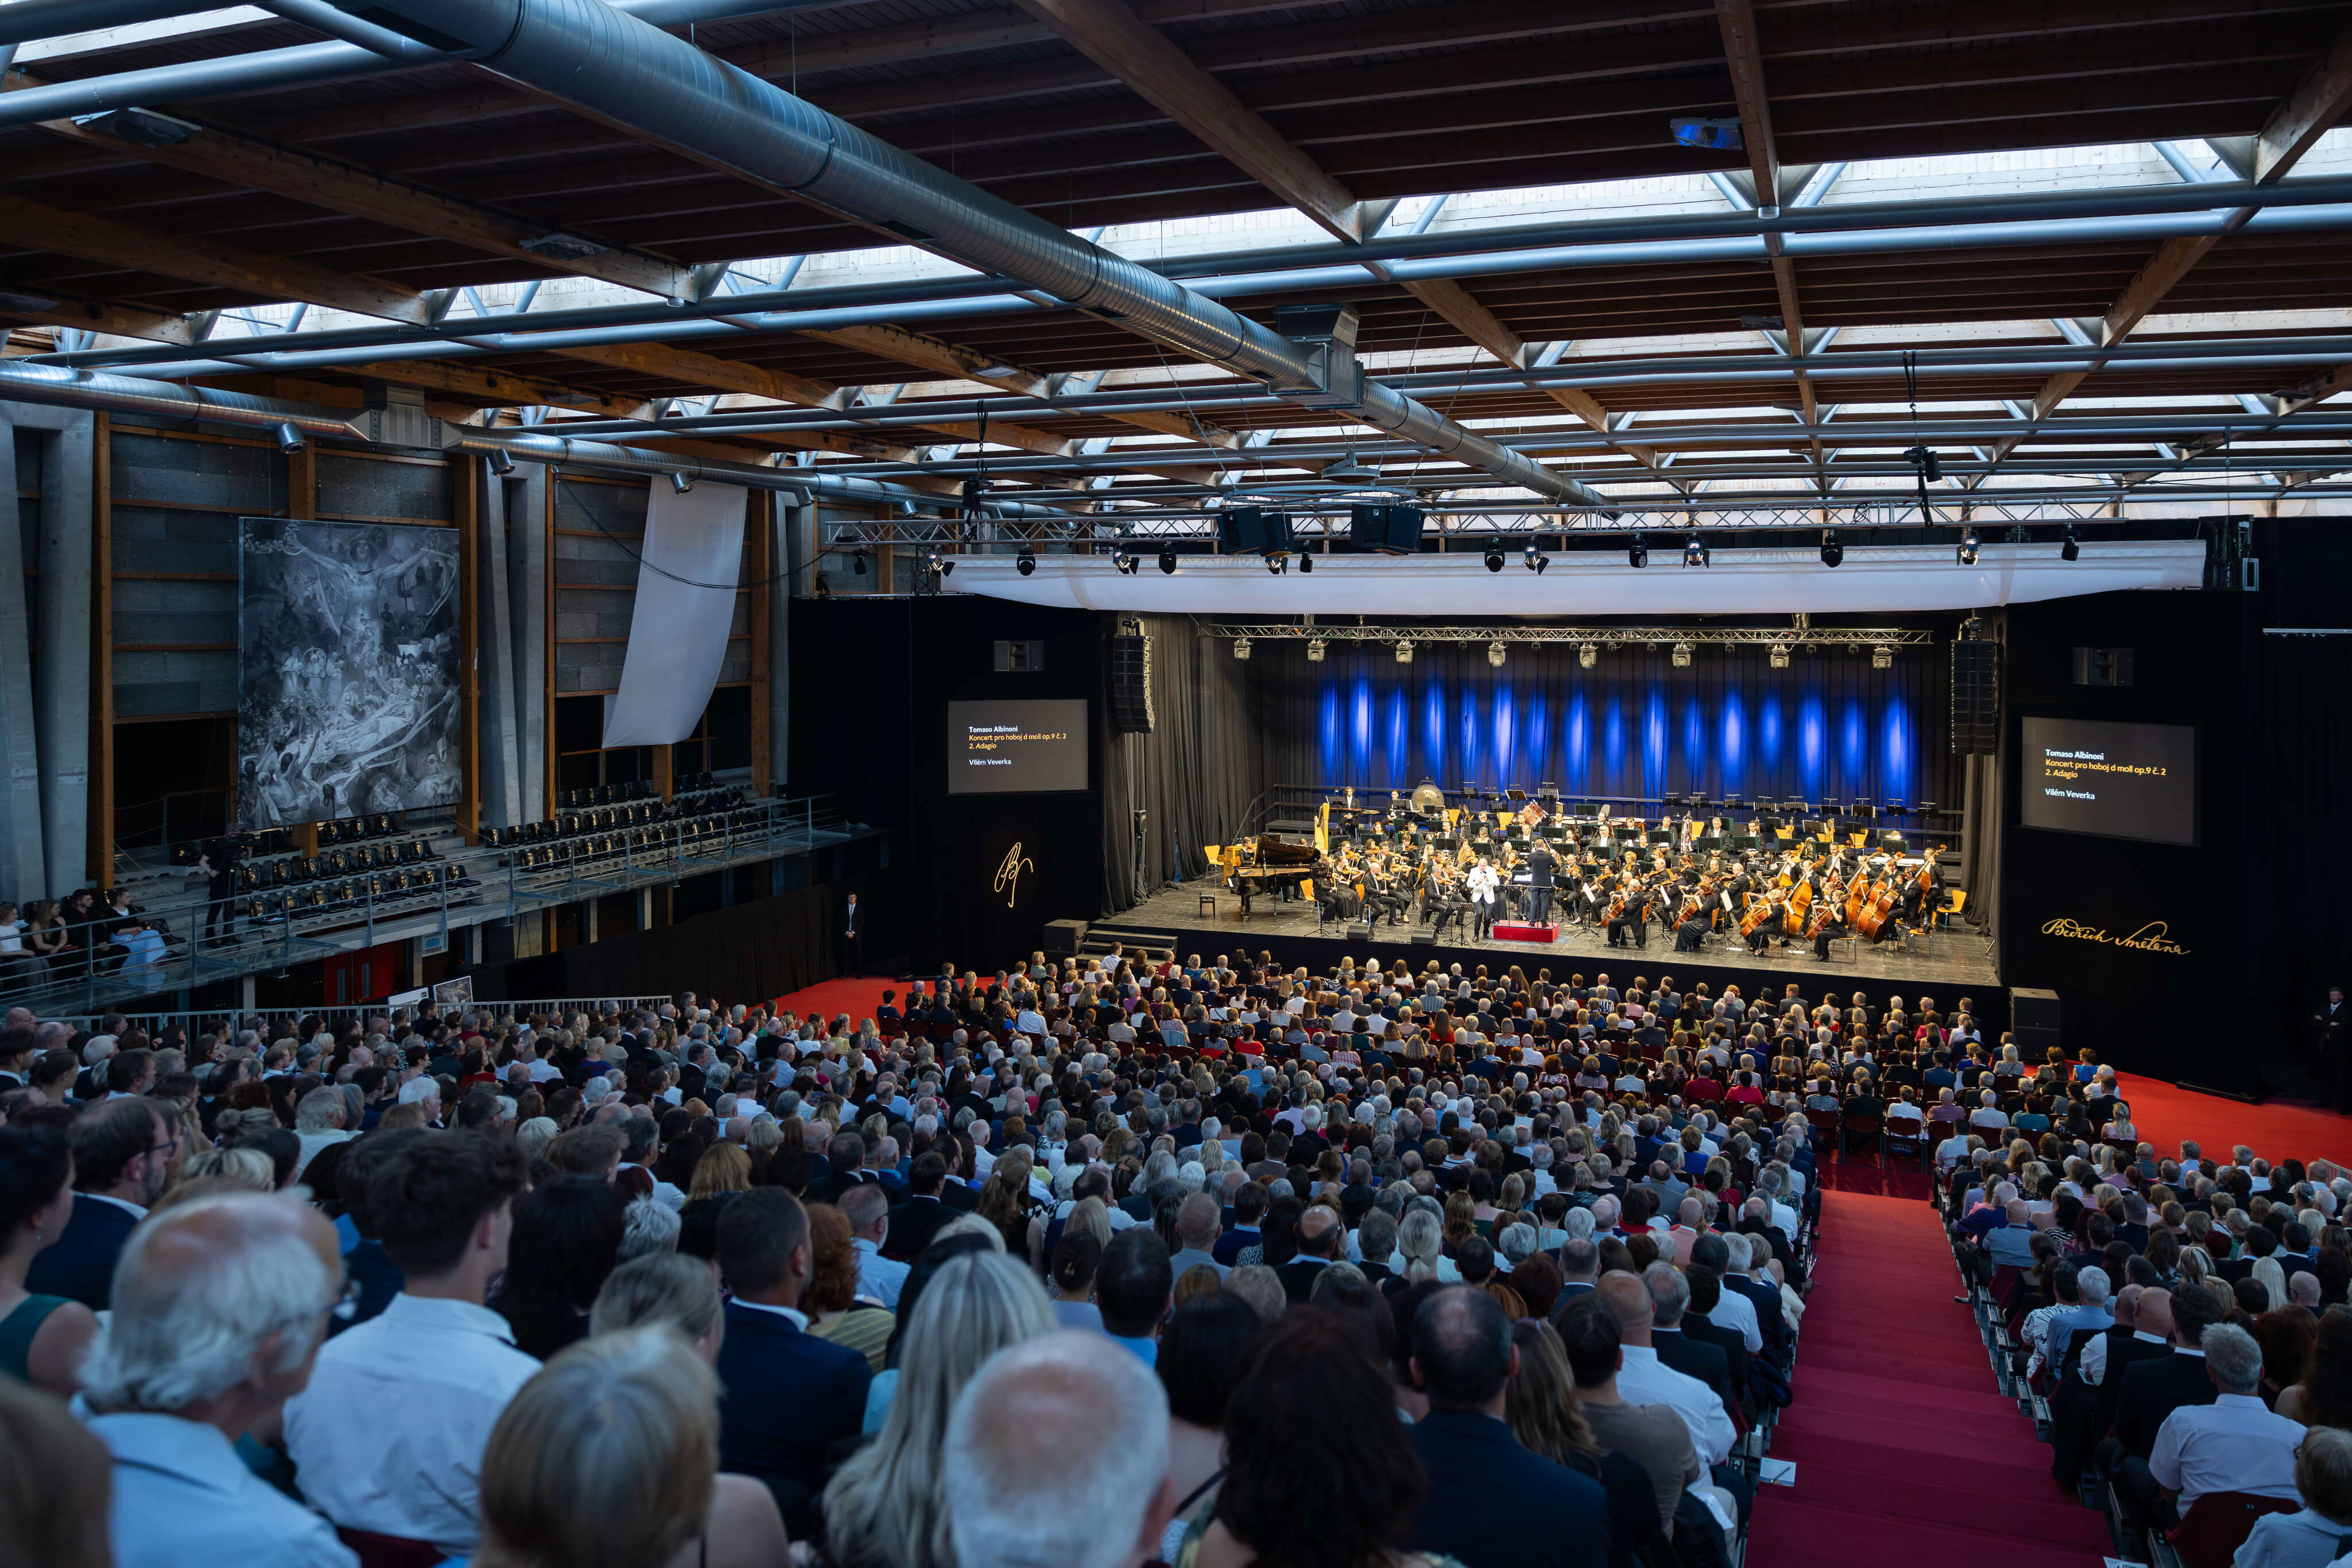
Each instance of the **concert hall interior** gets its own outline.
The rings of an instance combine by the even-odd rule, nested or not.
[[[2065,1043],[2217,1086],[2311,1092],[2310,1009],[2343,964],[2346,430],[2352,169],[2339,7],[2259,3],[2225,62],[2189,19],[2119,3],[1952,29],[1878,2],[1510,10],[1440,4],[1015,5],[630,0],[628,70],[578,41],[575,0],[297,0],[222,19],[163,0],[8,6],[0,413],[19,507],[0,522],[0,893],[36,937],[0,954],[0,989],[49,1008],[351,1005],[442,984],[519,998],[697,963],[774,995],[839,967],[833,906],[864,889],[873,955],[916,968],[1111,941],[1593,970],[1617,940],[1686,971],[1972,989],[1989,1019],[2046,1004]],[[2021,69],[1991,86],[1962,63],[1987,47]],[[517,45],[507,15],[547,17],[544,49]],[[856,130],[864,173],[822,153]]]
[[[0,1568],[1791,1568],[1878,1554],[1958,1568],[2222,1568],[2122,1376],[2170,1340],[2188,1408],[2312,1427],[2227,1513],[2240,1568],[2352,1568],[2352,0],[0,0]]]

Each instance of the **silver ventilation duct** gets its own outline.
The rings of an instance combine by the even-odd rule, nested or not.
[[[1597,505],[1605,498],[1362,375],[1348,354],[1312,354],[1224,306],[950,175],[803,100],[598,0],[338,0],[370,21],[456,52],[525,87],[703,162],[983,271],[1002,275],[1198,360],[1261,382],[1287,401],[1338,413],[1552,500]]]
[[[289,424],[305,435],[479,455],[503,450],[514,459],[593,472],[653,476],[673,475],[787,493],[803,501],[824,499],[861,507],[914,505],[932,508],[956,508],[959,498],[867,478],[738,463],[575,437],[503,433],[451,423],[406,404],[370,410],[338,409],[98,371],[0,361],[0,400],[271,429]],[[1057,508],[992,497],[987,510],[1003,517],[1072,520]]]

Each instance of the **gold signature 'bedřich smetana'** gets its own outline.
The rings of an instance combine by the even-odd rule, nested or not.
[[[2086,926],[2071,919],[2061,918],[2049,921],[2042,929],[2045,935],[2086,941],[2134,950],[2186,956],[2188,950],[2168,936],[2168,922],[2159,921],[2147,923],[2127,936],[2114,936],[2102,928]]]

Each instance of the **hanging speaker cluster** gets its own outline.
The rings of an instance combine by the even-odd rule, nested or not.
[[[2000,643],[1990,639],[1957,640],[1951,646],[1950,674],[1949,751],[1956,755],[1992,755],[1997,753],[2000,729]]]
[[[1141,634],[1120,633],[1111,638],[1109,668],[1111,730],[1115,734],[1149,734],[1154,729],[1150,674],[1151,670],[1150,637]]]

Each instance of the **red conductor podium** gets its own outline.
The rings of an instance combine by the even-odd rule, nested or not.
[[[1556,943],[1558,929],[1555,925],[1511,921],[1496,921],[1492,928],[1493,936],[1497,940],[1545,945]]]

